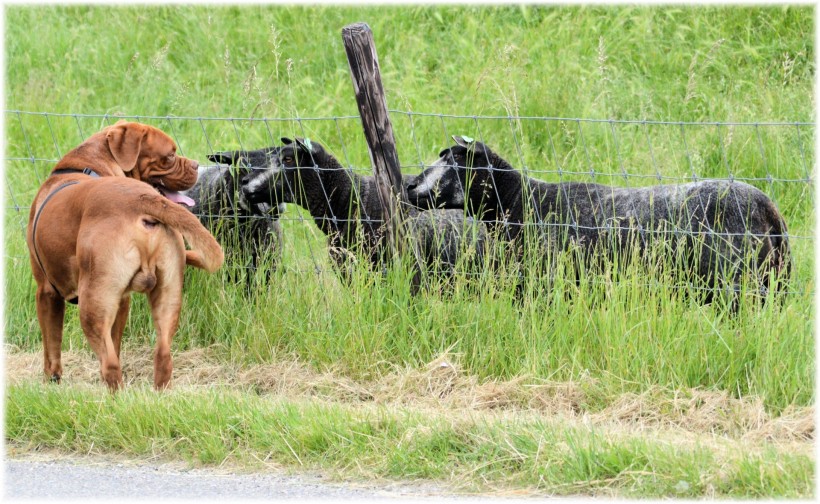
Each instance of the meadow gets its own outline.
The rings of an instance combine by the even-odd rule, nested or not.
[[[17,446],[178,458],[197,464],[235,463],[256,468],[262,460],[288,467],[328,469],[341,478],[435,479],[469,491],[521,489],[536,493],[654,496],[806,497],[813,495],[814,325],[814,11],[804,7],[291,7],[275,6],[127,7],[6,7],[4,290],[6,370],[6,440]],[[123,344],[128,388],[115,399],[106,395],[73,309],[68,310],[63,348],[73,359],[59,388],[40,383],[41,349],[25,235],[29,202],[57,159],[89,135],[122,117],[154,124],[173,136],[183,154],[205,163],[210,151],[269,146],[284,136],[313,138],[359,174],[371,171],[340,33],[345,24],[365,20],[373,31],[403,172],[416,174],[460,133],[482,140],[528,175],[548,181],[578,180],[632,186],[716,178],[744,179],[770,195],[787,221],[794,263],[784,297],[761,305],[745,295],[736,314],[721,304],[700,305],[686,288],[642,266],[587,275],[577,284],[559,275],[546,290],[539,282],[527,283],[523,302],[513,300],[517,271],[459,279],[451,292],[434,289],[411,297],[406,264],[398,264],[382,277],[358,271],[351,286],[344,286],[329,266],[325,238],[305,212],[290,204],[282,219],[285,240],[281,267],[249,297],[230,277],[241,266],[231,261],[215,276],[188,270],[183,315],[173,346],[178,363],[175,390],[162,395],[146,391],[153,331],[145,300],[136,295]],[[309,385],[284,378],[296,369]]]

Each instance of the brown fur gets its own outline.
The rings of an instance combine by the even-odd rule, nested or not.
[[[44,343],[44,372],[58,383],[62,374],[61,347],[66,300],[77,299],[82,329],[99,360],[101,375],[112,391],[121,386],[120,344],[130,305],[130,292],[142,292],[148,296],[157,336],[154,372],[154,386],[160,390],[169,384],[172,371],[170,344],[177,327],[182,299],[183,272],[186,263],[213,272],[222,265],[223,253],[218,243],[190,212],[164,197],[152,185],[171,191],[186,190],[196,182],[198,162],[176,155],[175,143],[160,130],[143,124],[121,121],[92,136],[61,159],[53,170],[91,168],[101,177],[95,178],[79,172],[53,174],[43,183],[32,204],[27,235],[33,274],[37,283],[36,306]],[[65,182],[78,182],[55,192]],[[33,223],[39,211],[35,238]],[[185,240],[192,249],[185,251]]]

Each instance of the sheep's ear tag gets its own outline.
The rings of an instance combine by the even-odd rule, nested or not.
[[[297,143],[308,151],[312,153],[312,144],[309,138],[298,138],[297,136],[296,141]]]
[[[474,143],[474,139],[470,137],[461,135],[461,136],[457,135],[453,135],[453,139],[456,143],[458,145],[464,147],[469,147],[470,144]]]

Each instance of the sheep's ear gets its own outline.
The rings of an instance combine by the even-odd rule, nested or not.
[[[312,141],[308,138],[301,138],[297,137],[295,140],[297,144],[301,146],[304,149],[309,152],[313,152]]]
[[[225,152],[218,152],[207,155],[207,159],[213,162],[230,165],[234,163],[234,160],[238,158],[241,159],[241,154],[236,151],[229,151]]]
[[[475,142],[473,138],[466,136],[453,135],[453,139],[457,145],[467,148]]]
[[[281,140],[283,144],[288,145],[292,144],[293,142],[293,140],[287,137],[283,137],[279,139]]]

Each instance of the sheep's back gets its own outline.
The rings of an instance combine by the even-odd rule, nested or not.
[[[534,186],[541,205],[532,205],[542,213],[536,216],[537,228],[542,240],[551,246],[565,247],[572,243],[580,246],[591,254],[596,253],[610,256],[616,251],[628,251],[636,245],[643,251],[654,243],[661,244],[665,254],[674,256],[681,252],[699,275],[712,281],[717,274],[736,277],[744,270],[772,269],[779,273],[789,268],[789,249],[784,221],[772,200],[758,189],[743,182],[720,180],[707,180],[683,184],[631,188],[613,187],[589,183],[565,183]]]

